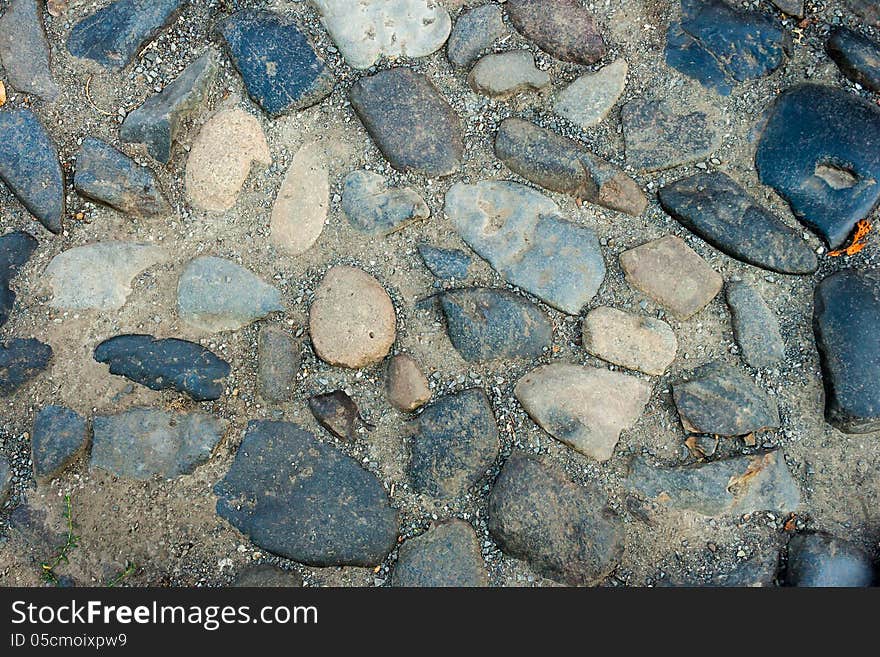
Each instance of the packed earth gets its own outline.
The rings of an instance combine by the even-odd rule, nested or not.
[[[880,191],[880,3],[870,0],[114,0],[8,0],[0,5],[0,586],[758,586],[871,585],[880,555],[880,240],[875,229]]]

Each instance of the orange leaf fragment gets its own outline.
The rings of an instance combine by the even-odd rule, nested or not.
[[[861,251],[867,245],[866,238],[872,229],[871,223],[866,219],[858,221],[852,242],[847,248],[832,251],[827,254],[831,257],[837,257],[843,255],[853,256]]]

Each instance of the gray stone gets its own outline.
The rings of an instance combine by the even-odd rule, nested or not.
[[[364,421],[354,400],[342,390],[336,390],[331,392],[315,395],[309,398],[308,405],[313,415],[320,425],[335,437],[347,441],[354,441],[357,437],[358,431],[361,427],[374,428],[370,424]]]
[[[595,296],[605,276],[605,266],[596,235],[591,229],[564,219],[557,205],[549,198],[521,184],[498,181],[483,181],[473,185],[457,183],[446,193],[445,210],[459,235],[497,271],[511,283],[529,292],[548,304],[568,314],[577,315],[585,304]]]
[[[623,93],[626,85],[628,66],[624,59],[619,59],[593,73],[587,73],[576,79],[558,94],[553,107],[555,112],[584,129],[588,129],[602,122]]]
[[[0,343],[0,396],[5,397],[10,395],[48,368],[53,356],[53,351],[50,345],[41,342],[33,338],[26,339],[18,338],[13,338]]]
[[[5,504],[11,494],[12,482],[12,473],[11,468],[7,459],[3,457],[0,457],[0,509]]]
[[[302,577],[299,573],[268,564],[258,564],[260,565],[249,566],[243,569],[230,585],[234,587],[261,588],[295,588],[302,587],[303,583]]]
[[[727,303],[730,309],[734,334],[746,363],[756,368],[768,368],[779,362],[785,356],[785,344],[781,335],[777,318],[755,288],[742,281],[728,281],[725,287]]]
[[[60,91],[52,76],[50,68],[50,51],[40,13],[40,7],[37,0],[12,0],[8,5],[0,20],[0,58],[10,84],[20,92],[34,95],[51,102],[57,99]]]
[[[246,269],[229,260],[210,256],[203,256],[190,261],[179,279],[177,304],[178,314],[188,324],[203,331],[214,332],[236,330],[273,312],[283,311],[279,289],[266,283]]]
[[[264,400],[275,403],[289,401],[292,395],[296,376],[301,360],[298,345],[280,326],[268,324],[261,327],[259,336],[257,381],[259,393]]]
[[[825,45],[829,55],[835,62],[846,77],[866,88],[876,92],[880,91],[880,43],[864,36],[856,31],[845,28],[836,28]]]
[[[627,313],[611,307],[599,307],[589,311],[582,324],[582,343],[585,350],[591,354],[614,364],[651,375],[662,376],[675,357],[677,349],[677,342],[674,332],[666,322],[652,317]]]
[[[497,39],[504,35],[507,30],[503,22],[501,8],[495,4],[488,4],[462,12],[457,19],[447,42],[447,55],[450,62],[455,68],[467,68],[476,61],[481,52],[491,47]]]
[[[473,388],[443,397],[426,407],[414,422],[409,471],[414,491],[435,498],[458,498],[484,479],[487,471],[494,463],[500,448],[498,433],[493,410],[485,393],[480,389]]]
[[[578,0],[507,0],[506,9],[515,28],[524,36],[550,55],[564,61],[587,65],[593,64],[601,58],[606,52],[605,44],[592,15]]]
[[[343,182],[342,207],[351,224],[360,231],[375,235],[384,233],[408,221],[426,219],[431,215],[424,199],[410,187],[390,188],[384,176],[365,170],[356,170],[347,175]]]
[[[398,533],[398,515],[380,481],[353,459],[293,424],[285,422],[250,421],[230,471],[213,489],[218,497],[217,513],[246,535],[260,548],[306,565],[323,567],[344,565],[373,566],[379,564],[396,545]]]
[[[756,588],[773,587],[776,581],[779,562],[779,550],[777,549],[758,551],[754,556],[735,563],[732,568],[725,568],[719,572],[701,573],[690,571],[662,579],[658,582],[656,586],[669,587],[709,587]]]
[[[392,405],[402,411],[412,411],[420,407],[430,400],[432,393],[427,379],[416,361],[407,354],[398,354],[389,360],[386,372],[386,385],[388,398]]]
[[[34,237],[23,231],[14,231],[0,236],[0,328],[7,322],[14,307],[16,294],[12,289],[11,284],[20,270],[28,261],[36,249],[38,244]]]
[[[468,272],[472,259],[462,251],[457,249],[445,249],[425,244],[418,244],[418,251],[426,266],[435,277],[442,279],[452,279],[463,280],[468,276]]]
[[[180,413],[144,408],[135,408],[113,415],[96,415],[93,420],[93,441],[90,467],[101,469],[121,477],[143,480],[159,475],[168,479],[191,473],[200,465],[208,460],[226,430],[227,422],[200,411]]]
[[[540,460],[534,456],[514,452],[505,464],[492,489],[489,500],[488,527],[492,536],[506,554],[527,561],[532,568],[541,575],[569,585],[590,586],[600,583],[618,564],[624,550],[625,530],[621,521],[607,506],[607,497],[592,481],[583,486],[572,483],[558,466]]]
[[[875,0],[846,0],[851,9],[863,18],[870,24],[874,26],[880,26],[880,7]]]
[[[789,542],[787,567],[785,581],[786,586],[805,587],[870,587],[876,584],[877,576],[870,556],[854,544],[839,538],[823,533],[808,533],[793,536]]]
[[[481,554],[479,540],[470,524],[462,520],[454,519],[449,521],[434,524],[427,532],[404,542],[399,551],[398,559],[393,572],[392,583],[397,587],[489,587],[488,574]]]
[[[88,432],[86,419],[68,407],[51,405],[45,407],[38,412],[35,418],[31,438],[32,459],[35,477],[42,481],[47,481],[59,475],[83,451],[88,439]]]
[[[782,11],[787,14],[800,18],[804,17],[804,0],[771,0],[774,5]]]
[[[515,50],[485,55],[475,64],[468,77],[468,83],[475,92],[491,97],[502,98],[523,92],[545,89],[550,83],[550,75],[536,67],[532,53],[527,50]]]

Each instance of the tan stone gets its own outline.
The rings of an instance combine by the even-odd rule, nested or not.
[[[388,398],[392,405],[403,411],[412,411],[425,404],[432,396],[428,381],[416,361],[410,356],[406,354],[399,354],[391,359],[388,364],[386,382]]]
[[[313,143],[304,146],[296,153],[278,192],[273,208],[271,220],[271,242],[292,255],[302,254],[314,244],[322,232],[327,217],[329,205],[329,184],[327,163],[322,150],[318,144]]]
[[[662,375],[675,358],[677,347],[677,341],[673,331],[667,323],[658,319],[629,313],[610,307],[598,307],[587,314],[582,325],[582,342],[585,350],[595,356],[620,366],[654,375]]]

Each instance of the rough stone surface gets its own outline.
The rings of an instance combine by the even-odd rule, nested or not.
[[[771,550],[758,552],[753,556],[739,561],[731,568],[724,571],[705,574],[701,573],[689,573],[671,576],[657,582],[657,586],[668,587],[713,587],[758,588],[773,587],[776,583],[779,560],[779,548]]]
[[[712,301],[722,288],[723,280],[702,258],[677,236],[669,235],[623,252],[620,256],[620,263],[629,284],[651,297],[680,319],[685,320],[690,318]]]
[[[869,587],[875,585],[877,576],[870,556],[852,543],[824,533],[807,533],[793,536],[789,542],[787,567],[785,581],[786,586],[805,587]]]
[[[398,587],[489,587],[489,579],[481,553],[479,540],[470,524],[462,520],[454,519],[449,521],[435,524],[424,534],[407,540],[400,548],[392,579],[393,586]]]
[[[557,59],[587,65],[593,64],[605,54],[606,47],[592,14],[577,0],[509,0],[505,5],[512,24],[526,38],[534,42],[537,46]]]
[[[485,393],[480,389],[473,388],[461,392],[445,396],[426,407],[414,422],[414,434],[412,439],[409,472],[413,488],[416,492],[435,498],[456,498],[463,495],[473,486],[481,482],[499,454],[500,444],[493,410]]]
[[[427,379],[415,359],[407,354],[398,354],[389,360],[386,372],[386,386],[388,399],[393,406],[402,411],[413,411],[425,404],[431,399],[432,393]]]
[[[188,324],[203,331],[214,332],[235,330],[275,312],[282,311],[281,295],[278,289],[266,283],[248,270],[229,260],[211,256],[202,256],[191,261],[186,267],[180,277],[177,290],[177,310],[180,317]]]
[[[592,481],[583,486],[572,483],[558,466],[540,461],[536,456],[514,453],[505,464],[490,494],[488,527],[492,536],[504,552],[513,557],[526,560],[535,571],[544,576],[569,585],[594,585],[600,583],[617,566],[624,549],[625,532],[622,521],[607,508],[607,498]]]
[[[226,430],[227,422],[200,411],[178,413],[146,408],[134,408],[114,415],[96,415],[93,420],[93,442],[91,456],[91,467],[101,469],[122,477],[143,480],[158,475],[169,478],[192,473],[198,466],[207,461]]]
[[[37,240],[29,234],[23,231],[14,231],[0,237],[0,327],[6,324],[14,307],[16,294],[12,289],[11,284],[20,270],[28,261],[38,246]]]
[[[107,311],[121,309],[132,291],[131,280],[141,272],[157,264],[167,261],[168,255],[164,249],[150,244],[111,241],[94,243],[66,250],[53,258],[43,274],[52,291],[52,298],[49,303],[53,307],[68,310],[91,310]]]
[[[388,353],[396,337],[396,317],[394,307],[388,294],[376,279],[360,269],[347,266],[335,266],[328,271],[317,290],[309,314],[309,328],[313,347],[320,358],[329,364],[352,368],[360,368],[381,361]]]
[[[212,48],[207,51],[185,68],[183,72],[160,92],[147,98],[142,105],[128,114],[125,118],[119,132],[120,137],[124,142],[144,144],[148,153],[156,160],[166,165],[171,160],[172,146],[185,119],[201,107],[209,88],[217,76],[217,53]]]
[[[787,14],[800,18],[804,17],[804,0],[771,0],[774,5],[782,11]]]
[[[508,168],[530,181],[552,191],[562,192],[587,201],[636,216],[646,210],[647,200],[638,184],[620,169],[587,151],[581,144],[531,123],[517,118],[508,118],[502,122],[496,135],[494,147],[496,155]]]
[[[400,67],[385,70],[368,77],[362,77],[351,86],[350,101],[355,111],[381,152],[397,170],[420,172],[432,177],[452,174],[460,168],[464,150],[459,119],[452,107],[425,76],[410,69]]]
[[[308,401],[309,408],[319,424],[337,438],[348,441],[356,440],[358,430],[361,425],[370,426],[362,418],[356,404],[347,393],[341,390],[337,390],[312,396]]]
[[[328,169],[325,155],[317,144],[313,143],[304,146],[297,151],[282,183],[273,206],[270,226],[272,243],[291,255],[301,255],[314,245],[323,230],[327,217],[330,202]]]
[[[497,4],[486,4],[463,12],[458,18],[447,42],[447,55],[450,62],[455,68],[468,68],[476,61],[481,52],[491,47],[497,39],[504,35],[507,31],[502,18],[503,14],[502,10]]]
[[[61,232],[65,206],[64,180],[56,148],[45,129],[32,110],[25,108],[0,109],[0,178],[31,214],[48,230],[56,234]]]
[[[821,362],[825,392],[825,419],[845,433],[866,433],[880,430],[880,333],[877,329],[880,324],[880,271],[859,272],[852,269],[847,269],[826,277],[815,289],[813,325]]]
[[[534,304],[510,291],[486,288],[465,288],[444,292],[440,298],[441,307],[446,318],[447,330],[452,344],[466,361],[475,362],[497,359],[524,358],[540,358],[552,343],[552,325],[546,315]]]
[[[675,509],[692,511],[709,517],[732,516],[769,510],[783,515],[797,511],[801,501],[800,491],[785,462],[782,451],[772,451],[750,456],[738,456],[703,464],[673,467],[652,466],[645,457],[638,456],[632,461],[627,486],[640,495]]]
[[[798,231],[788,226],[774,215],[757,204],[740,185],[722,172],[696,174],[662,187],[659,191],[661,206],[681,224],[716,248],[730,256],[753,265],[781,273],[804,274],[815,272],[818,266],[817,257]]]
[[[76,157],[74,185],[77,192],[93,200],[106,204],[123,213],[145,217],[166,215],[171,213],[171,208],[161,191],[160,187],[151,170],[139,165],[126,155],[105,142],[93,137],[87,137],[83,141],[82,145]]]
[[[585,350],[597,357],[617,365],[651,375],[662,376],[673,361],[677,350],[677,342],[674,332],[666,322],[655,318],[628,313],[614,308],[603,306],[591,310],[586,316],[582,324],[582,343]]]
[[[374,566],[381,563],[397,542],[398,515],[380,481],[353,459],[293,424],[284,422],[250,421],[230,470],[214,489],[218,497],[217,513],[249,537],[260,548],[303,564],[320,567],[345,565]]]
[[[453,279],[462,280],[467,278],[472,259],[462,251],[457,249],[445,249],[425,244],[418,244],[418,251],[425,265],[434,276],[441,279]]]
[[[6,458],[0,456],[0,509],[5,504],[8,499],[11,492],[12,482],[12,472],[9,463]]]
[[[532,53],[527,50],[514,50],[485,55],[475,64],[468,77],[468,83],[475,92],[495,98],[505,98],[522,92],[540,90],[550,85],[550,77],[548,73],[537,68]]]
[[[880,43],[870,39],[848,28],[836,28],[825,45],[829,55],[835,62],[846,77],[868,89],[880,92]]]
[[[785,344],[780,332],[778,320],[756,289],[743,281],[728,281],[725,286],[726,301],[730,309],[734,334],[746,363],[756,368],[770,368],[785,357]]]
[[[864,18],[870,24],[876,26],[880,26],[880,6],[877,5],[876,0],[847,0],[847,4],[858,14]]]
[[[262,326],[260,330],[258,348],[258,367],[257,378],[259,394],[265,400],[271,402],[279,402],[290,401],[295,383],[295,376],[299,368],[301,358],[297,343],[278,325],[268,324]]]
[[[343,182],[342,207],[350,223],[358,230],[369,234],[378,235],[393,229],[408,221],[424,219],[430,217],[430,210],[422,197],[410,187],[390,188],[387,181],[382,175],[367,170],[356,170],[347,175]]]
[[[288,570],[269,564],[261,564],[253,566],[249,566],[242,570],[232,583],[232,587],[258,588],[297,588],[303,585],[302,576],[297,572]]]
[[[516,397],[533,420],[553,437],[579,452],[602,462],[611,458],[621,431],[631,427],[640,416],[650,396],[651,388],[647,383],[629,375],[598,368],[562,363],[554,363],[533,369],[519,380],[514,391]]]
[[[43,408],[36,415],[31,436],[31,453],[35,477],[42,481],[50,480],[58,475],[76,458],[86,445],[88,438],[87,422],[83,417],[71,409],[63,406],[50,405]]]
[[[602,122],[623,93],[626,85],[628,66],[624,59],[617,59],[612,63],[603,67],[596,72],[584,74],[575,80],[558,94],[553,107],[555,112],[584,129],[588,129]]]
[[[49,345],[32,338],[25,339],[19,338],[13,338],[0,343],[0,396],[8,396],[47,369],[52,359],[53,351]]]
[[[564,219],[557,205],[549,198],[525,186],[510,182],[484,181],[473,185],[457,183],[446,193],[445,212],[464,241],[511,283],[529,292],[548,304],[566,313],[576,315],[595,295],[605,276],[605,267],[595,233],[590,229]]]
[[[40,12],[39,3],[35,0],[12,0],[7,6],[0,20],[0,57],[9,82],[14,88],[21,92],[34,95],[51,102],[58,98],[60,91],[52,76],[50,68],[50,51]]]
[[[204,347],[195,343],[175,338],[157,339],[149,335],[127,334],[117,336],[104,341],[95,348],[94,355],[95,360],[109,365],[111,374],[120,375],[154,390],[173,389],[186,394],[196,401],[217,400],[224,392],[224,379],[231,373],[229,364]]]
[[[838,248],[845,243],[857,222],[868,216],[880,200],[880,148],[880,108],[844,90],[815,84],[803,84],[788,89],[777,98],[759,142],[755,160],[762,182],[772,187],[789,202],[796,217],[825,240],[830,248]]]
[[[192,203],[199,209],[214,212],[222,212],[233,207],[254,162],[268,166],[271,162],[271,154],[261,126],[255,117],[237,108],[222,110],[210,118],[202,128],[194,142],[187,162],[185,179],[187,193]]]

